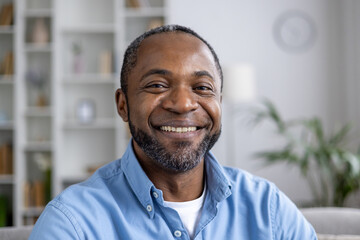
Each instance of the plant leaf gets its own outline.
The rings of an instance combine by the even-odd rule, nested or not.
[[[349,164],[350,170],[350,174],[354,177],[359,176],[360,178],[360,160],[359,156],[357,156],[349,152],[345,152],[347,153],[344,153],[344,160]]]
[[[280,115],[274,104],[270,101],[265,99],[264,104],[267,109],[268,116],[272,119],[277,126],[279,132],[282,133],[285,131],[285,124]]]
[[[341,143],[349,132],[351,128],[350,124],[347,124],[343,126],[335,135],[330,138],[329,143],[330,144],[335,146]]]

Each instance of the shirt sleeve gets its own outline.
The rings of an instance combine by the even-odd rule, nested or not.
[[[295,240],[301,240],[305,239],[310,240],[317,240],[316,234],[313,228],[309,222],[305,218],[292,201],[283,193],[276,188],[273,195],[271,206],[271,214],[273,225],[273,239],[280,240],[286,240],[290,239]]]
[[[80,227],[71,213],[66,207],[59,202],[55,201],[51,201],[45,209],[37,221],[29,238],[29,240],[55,240],[72,239],[77,240],[84,239],[84,235]]]

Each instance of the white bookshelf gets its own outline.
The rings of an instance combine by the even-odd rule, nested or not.
[[[0,75],[0,145],[9,142],[13,145],[13,174],[0,174],[0,194],[9,198],[11,210],[13,214],[13,225],[19,226],[32,224],[43,210],[44,206],[25,206],[24,201],[26,197],[24,190],[25,183],[44,180],[44,172],[40,170],[37,161],[39,155],[51,160],[51,193],[53,197],[71,184],[85,180],[93,170],[102,165],[121,157],[128,143],[129,136],[126,124],[118,117],[115,102],[115,90],[120,87],[120,70],[125,49],[131,40],[147,29],[153,20],[166,23],[166,0],[156,0],[140,1],[147,4],[139,8],[132,8],[127,5],[126,0],[0,0],[0,7],[10,2],[14,4],[14,21],[17,25],[7,26],[0,26],[0,61],[8,51],[13,51],[15,71],[12,75]],[[95,107],[95,117],[88,123],[80,122],[76,110],[83,99],[92,101]],[[47,28],[48,40],[44,43],[35,42],[33,32],[39,18]],[[76,55],[74,51],[74,43],[81,46],[81,56]],[[111,62],[109,72],[109,65],[100,65],[105,60]],[[37,86],[36,79],[43,79],[41,86]],[[41,91],[43,99],[39,101]]]
[[[15,137],[15,130],[16,113],[14,109],[16,100],[15,89],[16,91],[16,82],[13,80],[16,78],[16,74],[8,74],[4,75],[3,72],[0,72],[0,146],[7,144],[11,144],[13,148],[12,147],[14,155]],[[4,26],[0,26],[0,64],[5,60],[5,56],[10,52],[15,55],[16,48],[17,26],[15,26],[13,21],[12,25]],[[6,197],[9,205],[7,206],[8,210],[14,214],[16,210],[16,204],[12,204],[16,199],[16,175],[14,169],[12,173],[0,174],[0,196]],[[14,1],[4,0],[0,0],[0,8],[6,4],[13,3],[14,5]],[[13,222],[8,224],[14,224],[14,220]]]
[[[116,44],[115,37],[117,33],[115,8],[116,0],[101,1],[95,0],[86,1],[82,0],[75,1],[65,0],[60,3],[59,7],[67,17],[61,19],[59,24],[60,34],[60,44],[63,51],[61,58],[61,69],[59,75],[60,86],[62,94],[58,97],[64,99],[62,108],[59,110],[61,127],[59,133],[60,145],[59,158],[63,159],[66,163],[58,167],[58,175],[59,191],[68,182],[72,182],[80,175],[84,179],[88,176],[87,169],[101,165],[116,159],[115,131],[120,130],[116,128],[113,96],[116,87],[114,61],[116,54]],[[88,123],[81,123],[77,116],[77,110],[81,101],[91,101],[94,107],[95,117]],[[111,62],[107,72],[102,73],[99,65],[101,55],[106,53],[111,55]],[[80,53],[75,53],[74,48],[75,44],[80,49]],[[96,9],[96,16],[90,14]]]
[[[49,157],[51,164],[56,160],[53,157],[55,143],[53,138],[54,134],[54,116],[52,112],[53,100],[55,92],[53,91],[54,73],[54,58],[56,54],[54,47],[56,40],[53,36],[54,26],[54,18],[55,14],[52,0],[14,0],[16,3],[16,18],[17,28],[15,32],[17,37],[16,46],[16,69],[18,74],[15,79],[16,87],[15,95],[16,103],[15,109],[16,113],[15,171],[16,193],[14,220],[14,224],[18,226],[32,224],[39,215],[44,206],[24,206],[24,200],[30,196],[25,196],[24,188],[26,183],[32,183],[35,181],[43,181],[44,177],[35,160],[36,154],[45,154]],[[44,22],[43,30],[46,34],[45,40],[41,41],[33,38],[36,31],[37,19],[42,19]],[[34,79],[42,79],[41,87],[37,86]],[[43,100],[39,101],[41,95]],[[32,77],[30,82],[30,72]]]

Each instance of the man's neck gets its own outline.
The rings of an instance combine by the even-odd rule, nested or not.
[[[190,201],[196,199],[200,197],[203,191],[204,185],[204,160],[202,160],[195,168],[184,173],[169,173],[169,171],[163,171],[160,175],[158,169],[155,171],[146,171],[147,175],[157,188],[163,191],[164,200],[167,201],[179,202]]]
[[[165,201],[181,202],[193,200],[201,196],[204,186],[204,157],[199,164],[192,169],[185,172],[175,172],[161,167],[154,163],[154,161],[149,158],[135,145],[134,149],[140,164],[144,171],[155,186],[157,188],[162,190]]]

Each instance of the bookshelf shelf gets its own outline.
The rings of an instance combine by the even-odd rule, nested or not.
[[[1,175],[0,173],[0,185],[10,185],[14,184],[15,180],[14,182],[14,176],[11,174],[5,175]]]
[[[40,215],[44,209],[44,207],[27,207],[23,209],[23,214],[21,214],[25,217],[36,217]]]
[[[125,16],[128,17],[163,17],[165,13],[165,8],[161,7],[142,7],[140,8],[127,8],[125,12]]]
[[[25,51],[29,53],[50,53],[52,50],[52,45],[51,43],[47,44],[41,44],[27,43],[25,47]]]
[[[52,142],[46,141],[42,142],[29,142],[25,145],[24,150],[27,152],[49,152],[53,150],[52,146]]]
[[[27,9],[26,11],[25,9],[25,14],[23,14],[27,17],[51,17],[53,13],[53,10],[51,9]]]
[[[65,130],[83,130],[110,129],[115,129],[116,125],[115,121],[113,118],[110,118],[106,119],[98,119],[94,120],[94,122],[86,124],[79,123],[78,121],[74,120],[69,120],[65,122],[64,127]]]
[[[2,121],[4,122],[0,122],[0,130],[12,130],[14,129],[14,125],[13,121]]]
[[[81,176],[67,177],[63,177],[61,181],[63,185],[68,186],[72,185],[73,184],[81,182],[85,180],[89,177],[91,176],[89,174],[85,174]]]
[[[115,25],[111,24],[94,24],[90,25],[74,25],[68,26],[63,28],[63,32],[66,33],[114,33],[115,31]]]
[[[0,34],[13,34],[15,33],[14,29],[16,28],[12,25],[8,26],[0,26]]]
[[[63,79],[64,84],[70,84],[68,85],[75,84],[115,84],[118,78],[115,74],[78,74],[74,75],[70,75],[64,76],[64,81]]]
[[[0,75],[0,85],[13,85],[14,83],[14,76],[12,75]]]
[[[25,110],[25,115],[28,117],[51,117],[52,115],[52,108],[50,107],[28,107],[26,111]]]

